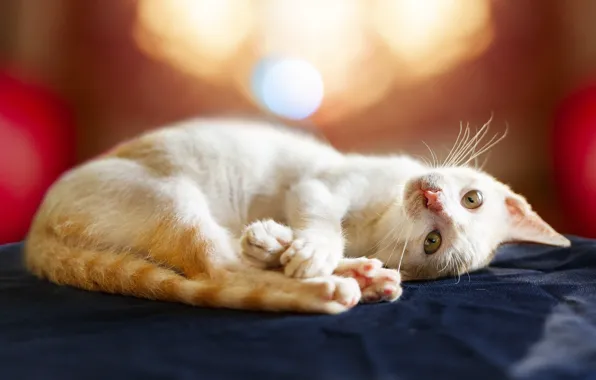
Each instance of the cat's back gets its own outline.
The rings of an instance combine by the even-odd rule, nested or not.
[[[142,156],[151,157],[156,164],[168,163],[173,166],[200,172],[207,168],[212,170],[218,167],[256,168],[260,171],[278,170],[317,171],[328,165],[332,165],[343,159],[343,155],[332,147],[306,131],[299,130],[250,119],[192,119],[150,132],[116,150],[115,154],[121,157],[127,156],[131,157]]]
[[[171,139],[195,149],[199,148],[218,152],[223,155],[247,155],[274,154],[280,151],[290,154],[294,152],[322,154],[326,153],[337,154],[335,150],[307,131],[252,119],[230,119],[196,119],[183,122],[163,130],[163,134],[171,134]]]

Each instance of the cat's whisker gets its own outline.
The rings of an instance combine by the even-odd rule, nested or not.
[[[465,153],[466,149],[470,142],[470,138],[472,137],[471,131],[469,123],[466,123],[466,127],[464,135],[464,137],[461,142],[458,150],[452,159],[451,163],[449,164],[455,166],[461,157],[466,154]]]
[[[429,151],[431,155],[432,161],[432,167],[434,168],[438,167],[439,163],[439,161],[435,153],[434,152],[426,142],[422,141],[422,143],[426,146]]]
[[[400,228],[400,232],[395,238],[391,252],[389,256],[386,260],[384,264],[388,266],[394,253],[396,248],[397,248],[399,241],[402,240],[400,237],[404,231],[404,227]],[[409,236],[411,232],[411,227],[409,227],[408,231],[408,235],[406,239],[402,239],[404,240],[404,244],[407,244],[408,239],[409,241]],[[404,251],[405,253],[405,247],[404,249],[403,253]]]
[[[386,260],[384,264],[385,266],[389,266],[390,261],[394,253],[396,248],[399,241],[399,237],[396,237],[394,241],[393,246],[391,252],[389,256]],[[400,233],[401,235],[401,230]]]
[[[444,165],[450,165],[453,160],[453,159],[459,150],[463,140],[465,139],[465,135],[466,133],[464,128],[463,127],[463,122],[460,121],[460,130],[457,137],[456,141],[453,146],[444,163]]]
[[[465,162],[467,162],[470,160],[481,151],[486,147],[491,144],[498,135],[498,134],[494,135],[488,142],[484,144],[482,148],[478,151],[476,149],[484,139],[488,133],[489,132],[489,128],[487,127],[485,131],[480,135],[479,133],[479,137],[470,151],[468,155],[468,161]]]
[[[470,133],[469,123],[467,123],[464,132],[463,136],[459,144],[456,149],[456,151],[451,158],[447,164],[449,166],[455,166],[456,164],[460,159],[465,152],[465,150],[466,150],[470,140],[469,140],[471,132]]]
[[[457,271],[458,275],[458,283],[460,282],[462,273],[466,274],[468,277],[468,281],[470,282],[471,280],[468,269],[466,268],[468,268],[464,259],[462,258],[464,257],[458,257],[458,262],[459,262]]]
[[[372,255],[366,257],[372,258],[376,257],[381,252],[388,248],[391,243],[392,242],[390,242],[381,249],[381,244],[387,240],[396,230],[396,229],[400,226],[396,224],[377,242],[369,249],[366,251],[368,252],[372,249],[375,253]],[[387,207],[400,206],[400,202],[401,201],[397,200]],[[405,188],[405,185],[400,186]]]
[[[463,123],[464,122],[460,121],[460,129],[457,137],[451,149],[448,154],[445,158],[442,164],[442,166],[443,166],[447,165],[450,161],[452,155],[455,151],[457,146],[458,146],[463,130]]]
[[[478,157],[475,157],[474,160],[474,166],[477,170],[478,166]],[[475,144],[471,151],[471,155],[474,155],[476,152],[476,146]],[[478,133],[478,131],[475,132]]]
[[[499,136],[498,134],[494,136],[491,139],[485,146],[469,158],[464,164],[465,164],[471,160],[483,154],[494,147],[496,145],[504,139],[505,139],[508,133],[508,129],[507,128],[503,134]]]
[[[454,156],[450,164],[454,166],[458,166],[463,161],[472,154],[473,155],[478,144],[484,139],[487,134],[489,130],[490,124],[493,118],[492,112],[489,120],[483,124],[479,131],[478,129],[471,139],[467,139],[470,135],[469,128],[469,123],[466,128],[466,132],[468,132],[463,144],[461,144],[458,154]]]
[[[414,156],[418,158],[422,161],[423,161],[426,166],[431,167],[432,167],[432,162],[431,164],[430,160],[425,157],[421,155],[416,155]]]
[[[397,270],[398,272],[400,271],[404,255],[406,250],[407,244],[411,236],[412,229],[410,225],[410,227],[408,231],[407,237],[404,241],[404,245],[402,251],[402,252],[399,263],[398,264]]]
[[[374,255],[368,256],[369,258],[373,258],[377,256],[379,253],[384,251],[391,243],[391,241],[382,248],[380,247],[382,243],[384,243],[396,230],[398,226],[399,225],[394,225],[383,237],[383,238],[374,244],[372,250],[374,251]]]
[[[462,147],[466,144],[470,135],[470,123],[466,123],[466,127],[464,128],[464,132],[462,136],[462,138],[459,142],[449,162],[450,164],[454,162],[454,161],[461,151]]]
[[[449,164],[453,165],[457,164],[456,163],[463,154],[465,154],[466,147],[468,146],[470,140],[471,134],[471,130],[469,124],[470,123],[466,123],[466,129],[465,127],[464,137],[460,143],[458,151],[456,153],[452,159],[451,163]]]
[[[505,136],[501,136],[495,135],[484,146],[484,147],[477,151],[478,152],[473,152],[466,160],[461,163],[461,165],[467,165],[470,161],[475,159],[481,155],[489,150],[502,140]]]
[[[442,273],[443,272],[450,266],[451,262],[451,258],[449,255],[445,261],[445,264],[442,269],[438,270],[438,273]]]
[[[460,279],[459,269],[460,267],[460,258],[457,252],[456,252],[452,254],[452,262],[453,264],[450,269],[452,273],[458,276],[458,280],[457,280],[456,284],[458,284]]]
[[[382,248],[384,249],[379,249],[381,248],[381,244],[387,240],[395,231],[397,229],[398,225],[393,225],[393,227],[388,231],[384,234],[382,238],[373,244],[369,251],[373,249],[374,253],[372,256],[369,256],[370,258],[375,257],[381,252],[388,247],[386,246]]]
[[[482,164],[478,167],[476,168],[479,170],[484,170],[485,167],[490,157],[490,152],[488,152],[487,155],[484,160]]]
[[[453,165],[458,166],[471,154],[485,137],[490,129],[489,122],[485,123],[479,130],[477,130],[473,137],[468,140],[462,149],[461,153],[458,155],[458,159],[454,161]]]
[[[501,137],[497,134],[494,136],[478,150],[477,149],[478,145],[482,142],[488,133],[490,128],[489,127],[492,120],[492,113],[491,118],[486,122],[470,141],[468,145],[467,154],[461,155],[456,165],[467,165],[470,161],[474,160],[478,157],[486,152],[499,142],[506,137],[508,128],[507,127],[505,132]]]

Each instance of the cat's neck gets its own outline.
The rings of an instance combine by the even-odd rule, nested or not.
[[[407,156],[394,156],[384,157],[372,156],[348,155],[344,169],[354,179],[349,183],[353,186],[351,190],[352,197],[350,210],[344,221],[344,229],[349,242],[346,252],[348,256],[365,255],[378,248],[373,247],[372,242],[377,241],[385,235],[389,233],[388,228],[400,228],[408,222],[403,215],[402,202],[405,184],[411,179],[424,174],[429,169],[424,164]],[[391,226],[387,222],[391,220]]]
[[[350,210],[351,214],[362,212],[367,213],[371,211],[381,212],[378,208],[385,208],[390,204],[401,201],[403,192],[406,184],[410,179],[423,175],[429,171],[428,167],[416,160],[408,156],[377,156],[347,155],[342,170],[345,174],[345,178],[350,178],[351,194],[350,204],[352,205]]]

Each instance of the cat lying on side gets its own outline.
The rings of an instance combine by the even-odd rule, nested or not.
[[[26,265],[33,274],[56,283],[85,289],[203,306],[258,310],[333,313],[344,312],[360,302],[395,301],[401,294],[401,280],[429,279],[466,273],[488,265],[499,245],[506,242],[532,242],[566,247],[571,243],[542,220],[522,197],[485,173],[468,165],[476,156],[491,147],[495,140],[479,147],[488,130],[486,125],[473,137],[466,128],[443,165],[431,165],[407,156],[370,156],[341,153],[311,136],[253,121],[227,120],[191,120],[145,134],[115,148],[110,153],[68,171],[51,187],[37,213],[25,243]]]

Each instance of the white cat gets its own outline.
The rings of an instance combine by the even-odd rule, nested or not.
[[[401,295],[400,276],[407,280],[427,279],[464,273],[488,265],[500,243],[519,241],[566,246],[571,243],[543,221],[521,196],[485,173],[461,164],[470,162],[487,131],[486,126],[473,138],[466,129],[443,166],[429,165],[407,156],[376,157],[342,153],[308,135],[254,121],[228,119],[224,120],[191,120],[146,134],[116,147],[113,151],[67,172],[52,186],[38,212],[26,241],[26,262],[32,272],[53,282],[87,289],[199,305],[248,309],[338,313],[360,302],[394,301]]]

